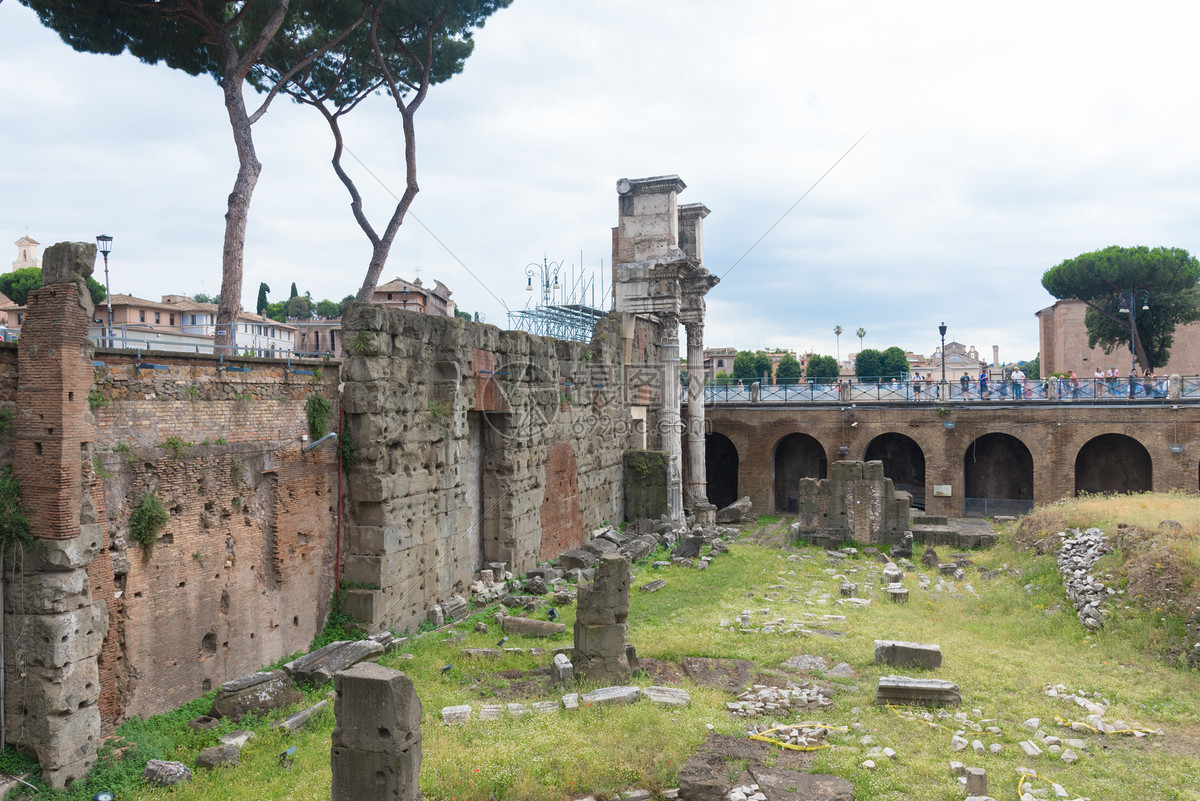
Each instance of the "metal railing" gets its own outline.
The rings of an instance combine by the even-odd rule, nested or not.
[[[1169,381],[1165,376],[1149,379],[1079,379],[1073,382],[1064,378],[989,381],[983,385],[979,381],[942,383],[933,381],[829,382],[762,384],[755,387],[750,384],[709,384],[704,387],[706,404],[745,403],[774,404],[793,403],[923,402],[927,403],[1062,402],[1119,402],[1170,399]],[[1182,377],[1178,400],[1200,400],[1200,377]]]
[[[979,498],[964,498],[963,517],[992,517],[998,515],[1006,515],[1019,516],[1027,513],[1033,508],[1034,504],[1033,500]]]

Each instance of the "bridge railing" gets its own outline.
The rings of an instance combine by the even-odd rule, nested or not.
[[[1047,379],[997,380],[982,384],[978,381],[941,383],[936,381],[828,382],[763,384],[759,386],[756,399],[750,384],[709,384],[705,386],[705,399],[707,404],[748,403],[778,404],[783,403],[913,402],[963,402],[970,403],[1026,401],[1083,402],[1123,402],[1169,398],[1169,382],[1166,377],[1138,378],[1133,382],[1129,378],[1069,379],[1052,377]],[[1179,399],[1200,401],[1200,377],[1182,377]]]

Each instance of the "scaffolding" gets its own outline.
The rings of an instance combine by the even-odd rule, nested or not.
[[[527,291],[537,295],[528,299],[524,309],[507,312],[509,328],[540,336],[547,336],[569,341],[590,342],[596,325],[608,312],[596,306],[596,287],[594,274],[581,267],[577,270],[574,265],[564,270],[562,261],[550,263],[544,258],[542,263],[532,263],[527,266]],[[600,297],[604,298],[605,294],[601,283]],[[603,281],[603,264],[600,273]]]

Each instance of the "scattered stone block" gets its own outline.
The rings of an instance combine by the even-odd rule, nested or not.
[[[690,704],[690,694],[679,688],[656,686],[648,686],[642,692],[644,697],[649,701],[670,706],[686,706]]]
[[[572,693],[561,696],[561,703],[563,708],[569,710],[578,709],[579,705],[579,694],[575,693]]]
[[[957,705],[961,703],[961,695],[957,685],[949,681],[934,679],[918,679],[902,676],[891,675],[879,677],[877,688],[876,703],[881,704],[893,703],[903,705]]]
[[[876,664],[885,664],[893,666],[909,667],[913,666],[928,669],[936,669],[942,665],[942,653],[939,645],[900,641],[874,640],[874,660]]]
[[[188,722],[188,727],[194,730],[205,730],[214,728],[220,725],[220,719],[205,715],[200,716]]]
[[[498,659],[503,653],[500,649],[494,648],[465,648],[461,650],[462,655],[469,658],[482,659]]]
[[[889,586],[886,590],[890,600],[894,603],[902,604],[906,604],[909,598],[909,591],[905,588],[897,586]]]
[[[1033,757],[1041,754],[1042,750],[1032,741],[1022,741],[1017,743],[1027,757]]]
[[[447,724],[469,722],[472,714],[472,708],[470,705],[446,706],[441,711],[443,722]]]
[[[247,742],[255,737],[254,732],[246,730],[238,730],[220,736],[219,739],[223,744],[233,745],[241,749]]]
[[[580,699],[584,705],[628,704],[639,700],[641,696],[641,689],[635,686],[618,686],[601,688],[582,695]]]
[[[563,633],[566,629],[564,624],[522,617],[506,616],[503,621],[502,627],[504,632],[508,634],[520,634],[525,636],[548,637]]]
[[[149,760],[143,772],[143,780],[152,785],[168,787],[173,786],[189,781],[192,777],[192,771],[180,761]]]
[[[303,695],[293,688],[290,678],[281,670],[251,674],[225,683],[218,692],[209,715],[219,718],[227,718],[235,722],[248,713],[261,713],[283,708],[303,701]]]
[[[968,794],[974,796],[987,796],[987,778],[985,769],[976,767],[968,767],[966,770],[966,786]]]
[[[291,732],[296,731],[301,728],[313,717],[329,704],[327,700],[323,700],[315,704],[291,715],[275,723],[275,727]]]
[[[564,653],[558,653],[554,657],[551,667],[551,684],[555,686],[566,686],[573,682],[573,666],[569,658]]]
[[[523,716],[529,712],[529,710],[524,704],[518,703],[510,703],[505,706],[509,717],[519,717]]]
[[[362,661],[376,657],[384,653],[385,649],[381,643],[368,639],[359,641],[336,641],[284,665],[283,670],[295,680],[308,681],[318,685],[332,680],[333,675]]]
[[[640,590],[649,593],[653,593],[666,586],[665,580],[659,579],[650,582],[639,587]]]
[[[566,572],[574,569],[585,570],[591,567],[596,563],[596,555],[588,551],[580,549],[571,549],[560,554],[557,560],[559,564]]]
[[[839,592],[841,596],[846,597],[854,597],[854,596],[858,589],[858,583],[842,582],[839,586]]]
[[[532,711],[540,713],[545,713],[556,712],[559,707],[559,703],[552,701],[541,701],[532,704]]]
[[[214,768],[221,765],[240,763],[240,750],[238,746],[231,744],[224,744],[204,749],[197,758],[196,765],[203,768]]]
[[[501,705],[494,704],[490,705],[482,705],[479,716],[481,720],[494,720],[499,719],[502,715],[503,709]]]

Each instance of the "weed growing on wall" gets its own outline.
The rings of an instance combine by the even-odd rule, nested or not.
[[[128,462],[132,462],[138,457],[132,447],[126,443],[119,443],[111,449],[118,453]]]
[[[93,388],[89,390],[87,399],[90,408],[93,410],[109,406],[109,400],[99,389]]]
[[[92,460],[93,470],[96,476],[103,480],[107,480],[111,478],[113,474],[104,467],[103,461],[99,454],[94,454]]]
[[[230,471],[230,477],[231,481],[236,487],[240,487],[244,476],[245,470],[244,466],[239,459],[235,458],[231,460]]]
[[[172,434],[159,446],[171,452],[174,459],[179,460],[187,456],[194,444],[185,440],[178,436]]]
[[[34,543],[28,517],[29,509],[22,503],[20,495],[21,487],[19,479],[13,474],[11,463],[0,474],[0,548],[6,549],[10,544],[19,543],[26,548]]]
[[[447,402],[440,402],[433,399],[429,399],[427,405],[428,410],[435,420],[452,413],[453,409],[451,404]]]
[[[356,447],[352,437],[348,429],[343,428],[338,439],[338,448],[343,469],[348,469],[354,466],[356,462]]]
[[[154,545],[158,534],[169,519],[169,514],[160,500],[152,493],[147,492],[142,494],[138,505],[131,514],[128,526],[131,537],[142,549],[144,557],[148,560],[152,554]]]
[[[309,435],[314,442],[326,433],[329,419],[332,409],[332,405],[329,400],[318,394],[309,395],[305,408]]]
[[[11,407],[0,407],[0,439],[9,439],[13,434],[13,411]]]

